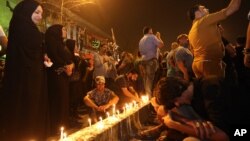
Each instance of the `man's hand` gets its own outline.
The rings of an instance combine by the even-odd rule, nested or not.
[[[102,105],[98,107],[98,111],[105,112],[106,110],[107,109],[111,106],[108,104],[104,104],[106,105]]]
[[[197,137],[199,137],[201,139],[206,139],[210,138],[212,134],[216,132],[214,127],[212,123],[208,121],[196,121],[192,120],[192,121],[187,122],[187,124],[193,127],[196,133]]]
[[[163,105],[160,105],[158,109],[157,110],[157,117],[159,121],[163,122],[163,117],[168,114],[167,113],[165,110]]]

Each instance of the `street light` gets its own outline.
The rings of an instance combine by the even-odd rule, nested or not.
[[[63,16],[64,6],[69,5],[67,4],[74,5],[66,9],[72,9],[72,8],[87,4],[95,4],[95,0],[63,0],[61,1],[60,14],[60,20],[62,24],[63,20]]]

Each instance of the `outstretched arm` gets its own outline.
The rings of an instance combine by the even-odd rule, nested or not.
[[[231,1],[227,8],[226,9],[226,16],[230,16],[231,15],[239,9],[241,2],[241,0],[231,0]]]

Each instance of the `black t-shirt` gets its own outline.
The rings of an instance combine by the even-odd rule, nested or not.
[[[228,118],[226,118],[228,114],[228,109],[226,109],[226,104],[225,100],[227,99],[225,94],[224,87],[222,80],[219,79],[215,77],[211,76],[203,79],[195,80],[194,83],[194,93],[191,105],[194,109],[201,117],[202,119],[210,121],[216,126],[224,131],[228,133],[229,127],[229,123]]]
[[[128,79],[127,79],[125,75],[119,75],[115,80],[116,87],[115,94],[119,97],[119,101],[118,105],[123,106],[126,104],[124,103],[128,103],[132,101],[131,98],[128,97],[124,95],[123,90],[122,92],[122,88],[128,88],[133,85],[132,84]]]

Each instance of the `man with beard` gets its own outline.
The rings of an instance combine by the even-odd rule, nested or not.
[[[119,75],[115,80],[116,85],[117,83],[116,93],[119,97],[120,101],[119,101],[118,105],[120,108],[126,104],[124,103],[128,103],[133,101],[140,102],[140,99],[137,92],[136,92],[134,88],[133,83],[134,82],[137,80],[138,76],[138,72],[133,68],[127,73],[123,75]]]

